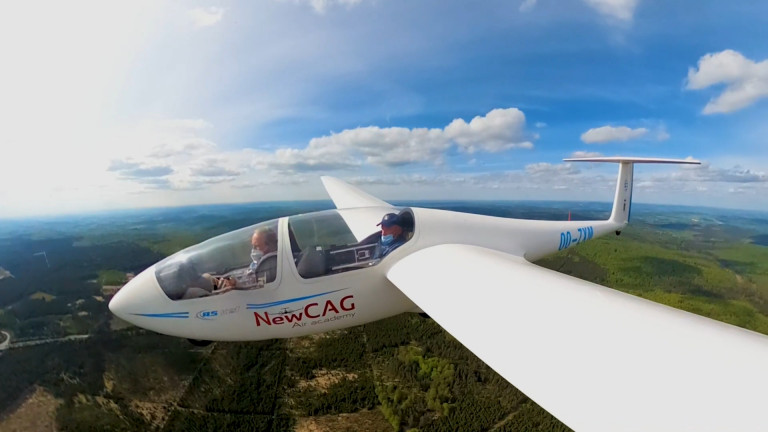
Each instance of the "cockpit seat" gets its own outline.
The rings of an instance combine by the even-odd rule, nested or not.
[[[321,247],[308,247],[302,251],[297,263],[297,271],[302,278],[313,278],[326,274],[326,258],[325,253]]]
[[[276,278],[277,266],[277,252],[270,252],[263,256],[259,261],[257,265],[254,270],[254,272],[259,280],[263,280],[264,283],[269,283],[273,282]]]
[[[403,210],[398,214],[398,218],[400,222],[400,225],[403,229],[403,235],[406,241],[411,239],[413,235],[415,224],[413,214],[407,210]]]

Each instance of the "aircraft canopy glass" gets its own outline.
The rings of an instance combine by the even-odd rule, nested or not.
[[[355,209],[331,210],[294,216],[288,219],[291,248],[299,275],[303,278],[312,278],[347,271],[365,268],[375,265],[390,252],[411,239],[414,227],[413,214],[407,209],[399,212],[390,208],[359,208]],[[390,242],[385,244],[382,240],[383,228],[378,225],[387,214],[387,229],[394,233]]]
[[[244,290],[260,288],[274,281],[277,273],[278,227],[278,220],[271,220],[224,234],[185,249],[165,259],[156,265],[155,274],[159,284],[167,296],[174,300],[190,299],[220,294],[233,290]]]

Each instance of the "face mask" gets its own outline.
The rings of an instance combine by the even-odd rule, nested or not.
[[[256,249],[252,249],[250,256],[251,256],[252,261],[256,264],[257,264],[264,254],[260,250]]]
[[[383,245],[387,245],[391,244],[394,240],[394,235],[384,235],[381,237],[381,241]]]

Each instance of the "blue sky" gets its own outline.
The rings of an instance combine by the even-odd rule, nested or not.
[[[610,201],[617,167],[562,163],[562,158],[587,154],[696,158],[705,162],[700,167],[643,166],[636,169],[636,201],[768,210],[768,30],[768,3],[761,1],[540,0],[532,1],[263,0],[256,2],[127,2],[119,5],[93,1],[53,2],[16,2],[0,18],[0,51],[5,55],[0,94],[2,171],[0,175],[0,217],[188,204],[326,198],[318,176],[330,175],[345,179],[385,199],[554,199]]]

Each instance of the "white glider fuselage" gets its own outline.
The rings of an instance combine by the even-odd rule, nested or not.
[[[290,249],[289,218],[278,219],[278,262],[276,279],[259,289],[233,290],[222,294],[182,300],[171,300],[159,285],[155,265],[139,274],[116,295],[109,306],[118,316],[138,326],[169,335],[199,340],[244,341],[295,337],[363,324],[410,311],[421,310],[385,277],[390,268],[401,259],[419,250],[442,244],[459,244],[485,247],[534,260],[603,234],[621,229],[624,225],[605,221],[541,221],[512,219],[421,208],[400,209],[389,207],[359,209],[367,216],[373,214],[379,217],[391,212],[405,211],[413,214],[414,228],[410,239],[374,265],[310,278],[303,278],[297,269],[294,252]],[[453,268],[445,272],[472,272],[469,268]],[[371,233],[376,231],[376,216],[370,219]],[[351,209],[348,213],[355,214],[357,210]]]

